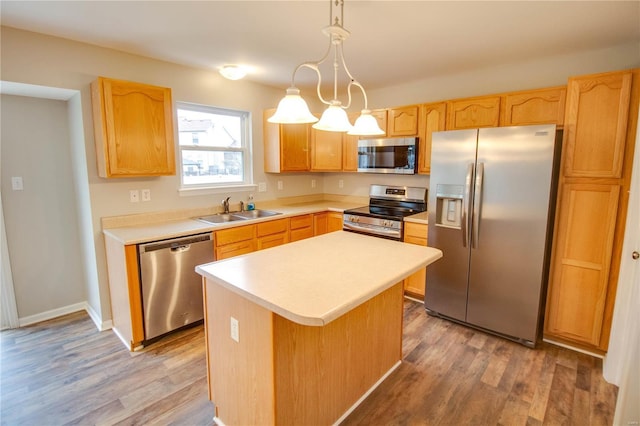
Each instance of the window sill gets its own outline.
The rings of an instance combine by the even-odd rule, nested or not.
[[[207,187],[179,188],[178,191],[180,196],[194,196],[212,194],[226,193],[235,192],[245,192],[256,191],[258,185],[254,184],[242,184],[240,185],[231,185],[225,186]]]

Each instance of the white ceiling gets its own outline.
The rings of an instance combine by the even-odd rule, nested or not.
[[[550,56],[635,42],[639,44],[638,61],[640,61],[640,1],[379,1],[345,0],[344,27],[352,33],[344,45],[346,61],[352,73],[366,88],[376,88],[448,73],[522,61],[532,58]],[[320,30],[329,22],[329,1],[60,1],[19,1],[1,0],[1,25],[48,34],[195,67],[215,70],[224,63],[240,63],[254,68],[248,79],[268,85],[285,88],[289,85],[294,68],[301,62],[320,59],[328,45],[328,39]],[[315,83],[314,72],[304,69],[295,77],[298,87]]]

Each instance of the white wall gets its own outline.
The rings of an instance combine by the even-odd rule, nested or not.
[[[6,230],[18,315],[22,323],[29,322],[28,318],[47,312],[81,304],[86,300],[83,259],[77,225],[77,213],[69,133],[67,103],[62,101],[2,95],[1,121],[2,153],[2,203],[4,210]],[[11,186],[11,176],[23,177],[24,191],[14,191]]]
[[[103,179],[97,177],[89,85],[98,76],[143,82],[172,88],[174,101],[192,102],[249,111],[252,115],[254,182],[267,182],[268,192],[255,194],[258,207],[261,200],[323,192],[347,195],[367,196],[370,183],[384,183],[428,186],[428,176],[404,176],[366,175],[349,173],[266,175],[263,170],[262,125],[262,110],[275,106],[284,93],[284,88],[271,88],[244,81],[227,81],[212,70],[195,69],[35,33],[2,27],[0,51],[0,71],[2,80],[77,90],[81,92],[76,109],[82,111],[83,132],[87,171],[88,192],[79,196],[90,199],[80,219],[90,225],[90,229],[80,231],[84,249],[93,236],[96,262],[94,275],[95,285],[89,283],[88,298],[91,306],[104,321],[110,319],[107,273],[100,218],[106,216],[218,205],[225,195],[232,195],[232,201],[246,198],[248,192],[189,196],[179,196],[179,177],[123,179]],[[565,84],[568,76],[640,66],[638,45],[565,56],[455,75],[442,76],[411,84],[368,92],[371,107],[376,108],[500,92]],[[152,201],[146,203],[129,204],[129,189],[151,188]],[[311,188],[311,178],[319,180],[316,189]],[[283,191],[276,190],[276,183],[283,180]],[[81,131],[75,130],[75,139],[79,140]],[[85,274],[92,276],[90,264]],[[339,187],[340,179],[344,185]]]

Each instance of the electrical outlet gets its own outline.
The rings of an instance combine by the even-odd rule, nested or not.
[[[283,190],[283,181],[279,180],[277,182],[277,186],[278,190]]]
[[[313,179],[311,181],[311,188],[316,188],[316,181],[317,180]]]
[[[151,200],[151,196],[150,189],[142,189],[141,192],[142,200],[143,202],[147,202]]]
[[[238,320],[233,317],[230,317],[230,335],[231,337],[234,341],[239,342],[239,325]]]
[[[137,190],[130,190],[130,201],[131,203],[135,203],[139,202],[139,191]]]
[[[20,191],[24,189],[23,184],[23,178],[21,177],[11,177],[12,190],[17,191],[21,190]]]
[[[259,182],[258,185],[258,192],[266,192],[267,190],[267,186],[265,182]]]
[[[344,180],[340,179],[338,182],[338,184],[339,188],[343,188],[344,186]]]

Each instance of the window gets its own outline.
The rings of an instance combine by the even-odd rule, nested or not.
[[[207,106],[183,103],[177,103],[177,107],[182,188],[204,188],[238,186],[252,184],[249,127],[249,112],[231,110]]]

